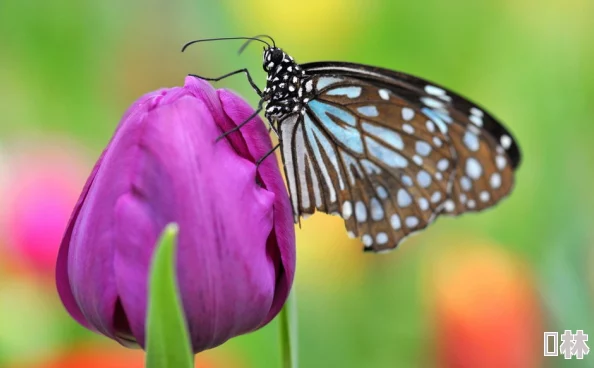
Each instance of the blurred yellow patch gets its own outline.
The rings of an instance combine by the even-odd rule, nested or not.
[[[320,213],[316,213],[313,217],[301,221],[301,229],[296,228],[297,242],[297,263],[298,267],[297,276],[298,281],[307,283],[306,287],[312,286],[319,287],[328,286],[335,288],[337,284],[345,282],[345,277],[351,283],[361,279],[365,264],[365,259],[371,256],[363,253],[362,243],[357,239],[349,239],[346,233],[344,222],[341,218]]]
[[[295,2],[280,2],[272,0],[254,0],[244,2],[226,1],[225,4],[229,10],[237,19],[239,28],[246,32],[245,36],[266,33],[275,38],[279,47],[286,45],[297,45],[309,50],[319,48],[328,49],[337,48],[348,43],[351,35],[361,32],[361,28],[367,21],[371,19],[374,12],[376,1],[372,0],[364,2],[333,0],[324,1],[316,0],[302,0]],[[296,55],[297,61],[300,55]]]

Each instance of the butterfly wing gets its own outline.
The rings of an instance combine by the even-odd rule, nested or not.
[[[316,210],[343,216],[350,236],[360,236],[367,249],[377,251],[393,248],[407,236],[426,227],[441,213],[457,215],[467,211],[476,211],[492,206],[509,193],[513,184],[513,171],[520,162],[519,150],[508,132],[492,116],[467,100],[441,87],[418,78],[388,70],[347,63],[313,63],[302,65],[308,76],[305,86],[315,96],[302,112],[289,115],[280,123],[282,151],[296,222],[299,216],[310,214]]]

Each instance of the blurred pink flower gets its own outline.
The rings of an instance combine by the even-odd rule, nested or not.
[[[295,236],[289,199],[275,157],[265,160],[256,171],[255,162],[272,147],[265,125],[258,118],[224,140],[215,142],[222,132],[230,130],[253,113],[253,109],[236,95],[224,90],[215,91],[207,82],[188,77],[185,86],[156,91],[143,96],[128,110],[90,176],[76,206],[61,245],[56,272],[58,291],[68,312],[81,324],[127,345],[144,345],[149,267],[156,240],[167,223],[176,222],[180,227],[178,253],[178,282],[194,351],[198,352],[221,344],[230,338],[260,328],[276,316],[287,298],[293,280],[295,265]],[[256,184],[257,175],[262,185]]]
[[[80,186],[84,183],[85,165],[77,158],[81,155],[76,149],[67,149],[72,146],[61,140],[55,140],[49,145],[45,143],[34,148],[17,146],[19,152],[13,159],[9,160],[4,189],[2,193],[3,201],[1,232],[6,238],[10,251],[28,266],[32,267],[37,271],[46,274],[54,270],[59,244],[67,225],[72,207],[76,202]]]

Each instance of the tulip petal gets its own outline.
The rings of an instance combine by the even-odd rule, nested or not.
[[[294,278],[295,262],[295,235],[291,205],[279,168],[275,154],[263,161],[259,167],[258,172],[266,189],[276,193],[273,212],[275,217],[274,238],[269,239],[272,244],[268,251],[274,255],[278,253],[274,247],[278,248],[282,268],[279,273],[275,298],[269,314],[262,325],[267,323],[278,314],[288,296]],[[268,152],[272,147],[266,127],[258,117],[258,122],[254,121],[246,125],[241,129],[241,133],[246,142],[252,160],[256,161]],[[225,113],[235,125],[228,124],[222,127],[226,131],[243,122],[254,110],[243,100],[231,92],[224,90],[217,91]]]
[[[79,323],[87,328],[95,330],[95,327],[87,321],[71,288],[71,284],[69,266],[69,255],[72,233],[81,209],[83,205],[108,148],[106,148],[101,154],[91,172],[84,186],[70,218],[61,243],[56,264],[56,284],[59,295],[66,309],[73,318]],[[120,128],[131,116],[136,117],[142,105],[151,100],[156,95],[161,95],[163,90],[159,90],[146,94],[137,100],[125,113],[120,123],[115,129],[114,138]],[[113,328],[107,328],[102,332],[112,337],[114,337]],[[108,315],[106,320],[111,320],[113,316]]]

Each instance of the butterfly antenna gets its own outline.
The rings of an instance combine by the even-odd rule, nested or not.
[[[222,38],[214,38],[202,39],[191,41],[187,43],[182,47],[181,51],[184,52],[190,45],[201,42],[213,41],[230,40],[248,40],[248,42],[253,41],[257,41],[261,42],[265,44],[269,47],[271,47],[271,45],[267,42],[261,39],[253,37],[226,37]]]
[[[265,37],[272,41],[273,47],[277,48],[274,40],[271,36],[263,34],[262,35],[258,35],[253,37],[253,38],[246,41],[241,47],[238,52],[240,55],[253,39],[255,39],[259,40],[263,42],[264,41],[259,38],[264,37]],[[268,45],[269,47],[271,46],[269,45]]]

